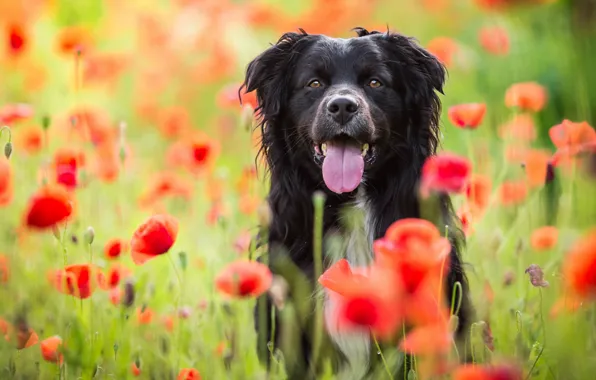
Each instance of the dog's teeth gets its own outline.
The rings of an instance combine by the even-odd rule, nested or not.
[[[366,144],[363,144],[362,149],[362,155],[364,158],[368,152],[369,148],[369,144],[368,143],[364,143]]]
[[[321,148],[323,155],[326,155],[327,149],[327,145],[328,144],[325,143],[321,144]]]

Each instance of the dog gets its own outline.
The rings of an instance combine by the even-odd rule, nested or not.
[[[372,258],[372,242],[384,235],[387,228],[398,219],[421,217],[418,186],[424,161],[436,152],[439,141],[439,121],[446,68],[412,38],[393,32],[370,31],[355,27],[356,36],[348,39],[333,38],[323,35],[312,35],[301,29],[283,35],[277,42],[249,63],[241,91],[256,92],[258,103],[256,111],[262,136],[260,154],[264,156],[270,177],[268,203],[271,213],[271,222],[267,232],[268,254],[266,259],[273,273],[282,277],[291,285],[288,297],[296,306],[293,320],[271,313],[271,300],[267,295],[255,309],[255,325],[260,336],[258,348],[262,360],[271,365],[271,345],[281,350],[289,379],[306,379],[313,371],[313,349],[311,335],[317,305],[312,293],[316,279],[313,236],[315,217],[312,198],[315,191],[326,195],[322,224],[324,237],[341,236],[343,254],[353,266],[365,266]],[[331,357],[335,372],[345,370],[343,378],[362,378],[370,374],[379,360],[368,336],[345,336],[335,331],[328,312],[322,352]],[[468,296],[468,284],[460,256],[463,239],[449,196],[440,194],[437,210],[442,224],[449,226],[452,249],[446,289],[447,299],[451,300],[454,285],[459,282],[463,288],[457,336],[464,336],[470,324],[472,309]],[[360,222],[348,228],[344,222],[346,209],[361,213]],[[282,337],[287,337],[290,330],[294,333],[292,343],[284,345]],[[305,291],[297,290],[299,279],[311,286]],[[356,362],[367,370],[359,374],[355,373]],[[334,260],[325,255],[325,266]],[[325,310],[334,307],[326,300]]]

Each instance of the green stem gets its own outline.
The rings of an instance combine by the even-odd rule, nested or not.
[[[318,279],[322,275],[323,269],[322,239],[323,229],[323,216],[325,200],[325,194],[321,192],[317,192],[313,195],[314,213],[314,237],[313,241],[314,271],[315,279]],[[313,338],[313,358],[312,365],[316,368],[319,353],[322,339],[323,325],[322,315],[323,303],[323,298],[318,290],[317,292],[315,312],[315,316]],[[320,290],[320,284],[317,282],[315,286]]]
[[[7,126],[4,126],[0,128],[0,137],[1,137],[3,132],[6,130],[8,134],[9,138],[8,139],[8,143],[12,142],[11,141],[12,135],[11,128]]]
[[[377,352],[380,356],[385,370],[389,379],[393,380],[393,377],[388,365],[377,340],[375,335],[371,333],[371,335],[375,344],[377,351]],[[406,367],[405,364],[405,355],[404,358],[404,368]]]

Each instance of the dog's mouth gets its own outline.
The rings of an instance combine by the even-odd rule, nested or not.
[[[366,142],[362,143],[352,138],[344,136],[340,136],[331,140],[313,145],[315,162],[321,166],[324,181],[327,187],[332,191],[339,194],[353,191],[361,184],[365,167],[373,163],[375,156],[375,151],[374,146]]]

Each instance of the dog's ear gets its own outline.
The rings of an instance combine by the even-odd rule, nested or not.
[[[299,33],[287,33],[281,36],[277,43],[266,50],[249,63],[247,68],[244,82],[240,88],[240,92],[244,91],[249,92],[256,91],[258,106],[257,111],[262,118],[264,122],[272,121],[280,112],[283,102],[286,97],[289,80],[288,70],[295,55],[294,53],[303,40],[309,35],[301,28]]]
[[[422,47],[413,39],[397,33],[387,32],[381,36],[383,48],[390,57],[389,62],[399,81],[397,85],[404,93],[406,106],[409,111],[410,124],[409,128],[413,135],[418,137],[423,149],[423,157],[434,153],[438,145],[439,121],[441,110],[441,102],[437,92],[442,94],[447,72],[444,66],[437,58]]]

